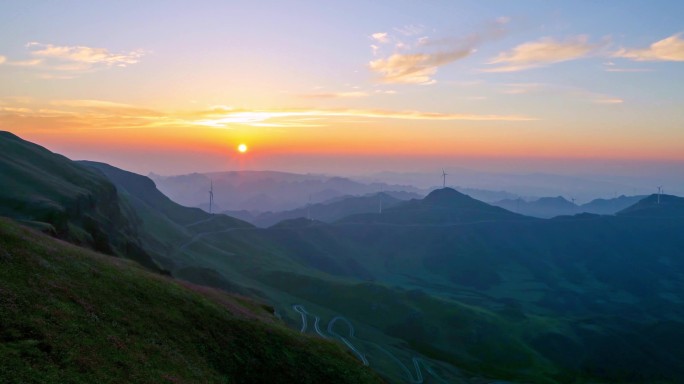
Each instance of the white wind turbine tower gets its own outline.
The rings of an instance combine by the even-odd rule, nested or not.
[[[443,181],[443,188],[447,187],[446,186],[446,176],[449,175],[445,172],[444,168],[442,173]]]
[[[309,194],[307,206],[307,219],[310,220],[311,220],[311,208],[310,210],[311,204],[311,195]]]
[[[660,204],[660,197],[663,191],[663,189],[662,185],[660,186],[658,186],[657,204]]]
[[[209,211],[210,215],[212,213],[213,199],[214,195],[213,194],[213,180],[211,180],[210,188],[209,193]]]

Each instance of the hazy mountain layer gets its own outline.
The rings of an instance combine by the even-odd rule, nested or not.
[[[326,202],[307,206],[292,210],[277,212],[266,212],[249,218],[250,222],[260,227],[268,227],[284,220],[300,218],[307,218],[314,220],[325,222],[333,222],[351,215],[363,213],[377,212],[391,207],[402,201],[392,196],[392,193],[381,193],[362,196],[346,196],[334,199],[330,202]]]
[[[268,211],[277,212],[300,208],[309,203],[320,203],[331,199],[349,195],[362,195],[384,191],[422,192],[417,188],[405,185],[390,185],[383,183],[361,183],[345,178],[320,175],[306,175],[268,171],[236,171],[230,172],[168,176],[150,175],[160,190],[176,202],[189,206],[198,206],[208,210],[208,193],[212,180],[214,187],[214,202],[222,210],[245,210],[263,213]]]
[[[612,215],[636,203],[647,196],[624,196],[608,199],[595,199],[585,204],[578,205],[560,196],[554,198],[550,197],[545,197],[530,201],[527,201],[520,198],[516,199],[506,199],[491,203],[492,204],[520,214],[541,218],[551,218],[564,215],[575,215],[581,213],[603,214]]]

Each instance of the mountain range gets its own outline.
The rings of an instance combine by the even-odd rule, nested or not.
[[[263,374],[283,373],[285,379],[306,371],[300,382],[373,382],[366,364],[388,383],[438,382],[631,383],[684,381],[684,333],[684,236],[684,199],[670,195],[649,195],[611,216],[586,213],[565,215],[550,219],[533,218],[479,201],[451,188],[436,189],[423,198],[395,202],[390,207],[328,220],[289,219],[262,229],[238,219],[179,205],[159,191],[152,180],[102,163],[74,162],[4,132],[0,137],[0,181],[7,186],[0,194],[1,214],[53,236],[118,258],[105,258],[4,221],[2,263],[22,255],[12,269],[41,272],[31,280],[5,273],[0,290],[12,293],[1,305],[8,310],[32,297],[55,298],[56,307],[75,306],[82,331],[98,339],[97,343],[80,343],[76,331],[63,333],[72,318],[57,312],[3,311],[3,329],[20,329],[1,338],[2,371],[42,378],[26,366],[55,367],[64,364],[74,370],[82,364],[78,358],[59,360],[42,350],[58,351],[61,359],[67,346],[75,345],[84,357],[90,344],[93,360],[78,377],[96,379],[96,357],[122,363],[107,371],[119,378],[135,360],[134,352],[98,354],[105,342],[99,337],[110,331],[99,326],[98,320],[122,322],[126,326],[112,335],[155,335],[135,340],[142,349],[165,344],[178,353],[166,366],[156,360],[149,370],[134,374],[179,376],[191,381],[204,370],[185,372],[181,356],[208,368],[204,381],[215,382],[214,377],[232,377],[237,382],[258,382],[259,376],[244,376],[233,369],[245,361],[250,369],[260,370],[254,359],[265,359]],[[227,356],[221,353],[223,340],[200,352],[188,349],[199,338],[213,338],[224,320],[214,308],[195,312],[192,308],[206,302],[239,302],[234,311],[247,314],[228,334],[257,329],[247,341],[230,346],[249,355]],[[117,297],[113,288],[98,297],[101,285],[114,286],[116,281],[127,289]],[[116,311],[138,296],[127,321]],[[193,329],[180,346],[171,343],[187,326]],[[154,285],[163,299],[153,304],[147,286]],[[48,315],[57,320],[55,328],[37,328]],[[321,357],[310,365],[297,365],[311,352]],[[114,262],[119,271],[112,275],[99,271]],[[147,267],[147,272],[134,266],[120,258],[129,258]],[[301,354],[290,352],[289,343],[301,343]],[[273,344],[272,332],[291,341]],[[64,335],[58,348],[51,340],[56,333]],[[26,316],[33,328],[21,329]],[[50,301],[29,308],[49,308]],[[121,273],[133,280],[114,280]],[[195,296],[206,288],[211,296]],[[179,309],[173,295],[186,305]],[[339,346],[348,351],[340,358]]]
[[[561,196],[539,198],[535,200],[527,201],[521,198],[500,200],[492,203],[493,205],[501,207],[511,211],[530,216],[541,218],[551,218],[564,215],[574,215],[582,213],[603,214],[612,215],[635,204],[647,196],[623,196],[607,199],[600,198],[581,205],[577,205]]]
[[[175,201],[186,206],[201,207],[208,211],[208,191],[213,182],[214,202],[219,209],[213,211],[249,211],[258,213],[277,212],[297,209],[311,203],[321,203],[348,195],[363,195],[387,191],[406,192],[423,195],[423,191],[415,187],[407,185],[391,185],[377,182],[369,183],[360,183],[347,178],[322,175],[302,174],[268,171],[235,171],[225,172],[171,176],[150,175],[160,190]]]

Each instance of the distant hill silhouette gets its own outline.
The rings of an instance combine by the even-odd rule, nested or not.
[[[549,218],[561,215],[572,215],[580,212],[577,206],[561,196],[556,197],[545,197],[529,202],[522,199],[509,200],[503,200],[493,203],[492,204],[518,213],[540,218]]]
[[[171,176],[150,175],[160,190],[175,201],[188,206],[205,206],[208,198],[207,194],[211,179],[214,184],[214,202],[225,211],[249,211],[258,213],[293,210],[306,206],[310,198],[312,203],[322,203],[332,199],[352,195],[357,196],[386,191],[401,191],[413,193],[422,193],[420,189],[414,187],[381,183],[361,183],[347,178],[312,174],[299,174],[269,171],[233,171],[201,174],[197,173],[187,175]]]
[[[344,222],[406,224],[448,224],[492,220],[520,219],[525,220],[529,218],[506,210],[502,208],[493,206],[472,198],[449,187],[432,191],[423,199],[415,199],[397,204],[379,213],[354,215],[340,220]]]
[[[615,198],[607,199],[595,199],[588,203],[579,206],[574,204],[561,196],[555,197],[545,197],[530,201],[526,201],[520,198],[516,199],[506,199],[492,203],[493,205],[498,206],[517,213],[540,218],[550,218],[565,215],[574,215],[582,213],[601,214],[607,214],[612,215],[634,204],[646,196],[623,196]]]
[[[622,195],[618,197],[607,199],[595,199],[587,203],[580,206],[580,211],[589,213],[602,214],[614,214],[636,203],[646,197],[645,195],[628,196]]]
[[[649,217],[684,218],[684,198],[676,196],[663,194],[659,196],[657,194],[653,194],[642,199],[636,203],[618,212],[617,215],[622,216]]]
[[[403,201],[392,196],[391,194],[382,192],[363,196],[348,196],[336,198],[329,202],[314,204],[307,207],[303,207],[293,210],[278,212],[266,212],[251,218],[250,222],[261,227],[268,227],[284,220],[299,218],[304,218],[309,216],[313,219],[324,222],[332,222],[354,214],[377,212],[381,209],[385,210]]]

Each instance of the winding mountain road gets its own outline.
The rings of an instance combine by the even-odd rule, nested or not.
[[[337,337],[345,343],[350,350],[357,354],[365,366],[369,366],[369,363],[366,357],[346,338],[336,333],[333,329],[335,322],[339,321],[343,321],[348,326],[349,332],[349,339],[354,338],[355,330],[353,325],[345,318],[340,316],[336,316],[329,322],[327,328],[327,332],[332,335]]]
[[[308,323],[307,316],[308,314],[302,305],[293,305],[292,308],[301,315],[302,322],[302,326],[300,330],[300,333],[305,333],[307,329]]]
[[[354,326],[349,320],[341,316],[336,316],[328,322],[326,331],[330,335],[341,340],[352,352],[356,354],[365,366],[370,366],[369,362],[365,355],[349,340],[356,339]],[[413,357],[412,361],[415,371],[415,377],[408,367],[392,353],[386,349],[375,343],[369,343],[385,354],[395,363],[399,366],[406,375],[409,383],[416,384],[423,384],[425,380],[421,367],[422,366],[424,370],[438,381],[442,383],[449,383],[443,379],[423,360],[418,357]],[[300,314],[302,321],[301,333],[305,333],[308,328],[308,316],[314,316],[314,328],[317,334],[324,338],[328,338],[319,327],[320,317],[309,313],[304,306],[300,304],[292,305],[293,310]],[[349,332],[346,338],[333,330],[337,321],[346,324]]]

